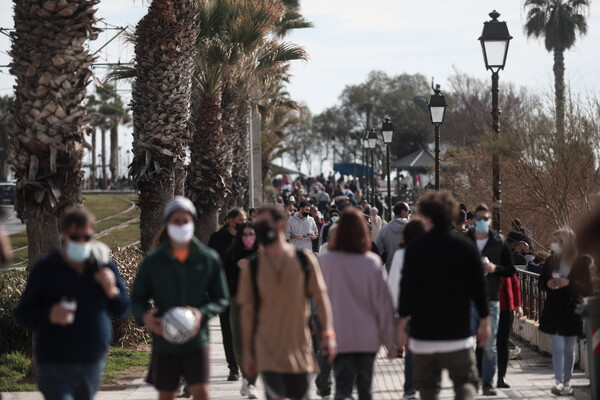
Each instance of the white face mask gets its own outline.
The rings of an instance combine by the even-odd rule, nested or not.
[[[562,253],[563,249],[561,245],[555,242],[552,242],[551,245],[551,249],[555,254],[559,255]]]
[[[192,238],[194,234],[195,226],[193,222],[189,222],[189,223],[182,225],[169,224],[167,227],[167,231],[168,235],[174,242],[179,243],[185,243],[189,242]]]

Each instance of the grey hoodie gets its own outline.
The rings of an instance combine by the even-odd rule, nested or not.
[[[386,268],[389,272],[392,262],[393,256],[398,248],[403,239],[403,233],[402,233],[404,225],[409,221],[405,218],[395,218],[386,225],[381,228],[375,242],[378,251],[385,263]]]
[[[305,216],[304,218],[300,218],[296,212],[293,216],[288,219],[286,229],[286,238],[297,248],[312,251],[312,240],[307,236],[301,240],[293,239],[290,240],[290,235],[298,235],[305,236],[312,232],[318,237],[318,229],[314,220],[311,216]]]

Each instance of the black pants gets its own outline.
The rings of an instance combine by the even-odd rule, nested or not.
[[[230,372],[238,373],[238,366],[236,362],[233,344],[232,333],[230,322],[230,309],[228,306],[223,312],[219,314],[221,331],[222,333],[224,350],[225,350],[226,359]]]
[[[334,361],[334,371],[336,387],[334,400],[342,400],[352,398],[352,393],[354,385],[356,384],[359,400],[372,400],[372,394],[371,394],[373,370],[376,353],[344,353],[338,354]]]
[[[509,356],[509,339],[511,328],[513,323],[514,315],[513,311],[506,310],[500,312],[497,340],[498,364],[498,379],[504,378],[506,374]]]
[[[321,331],[321,327],[316,314],[313,313],[312,318],[314,329],[312,336],[315,356],[318,363],[320,372],[316,377],[315,382],[319,395],[329,395],[331,392],[332,381],[331,376],[332,365],[328,360],[326,356],[321,354],[320,349],[320,343],[321,339],[320,335]],[[314,305],[311,299],[311,306],[314,307]]]

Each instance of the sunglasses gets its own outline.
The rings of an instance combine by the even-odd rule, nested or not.
[[[488,221],[490,218],[491,217],[476,216],[476,221]]]
[[[92,236],[90,235],[78,235],[72,234],[67,237],[72,241],[77,242],[82,241],[89,242],[92,238]]]

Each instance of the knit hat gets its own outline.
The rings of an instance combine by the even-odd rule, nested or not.
[[[165,208],[164,213],[164,220],[167,221],[172,214],[177,211],[187,211],[192,215],[194,219],[197,219],[197,212],[195,207],[191,200],[185,197],[181,196],[176,196],[170,201]]]

